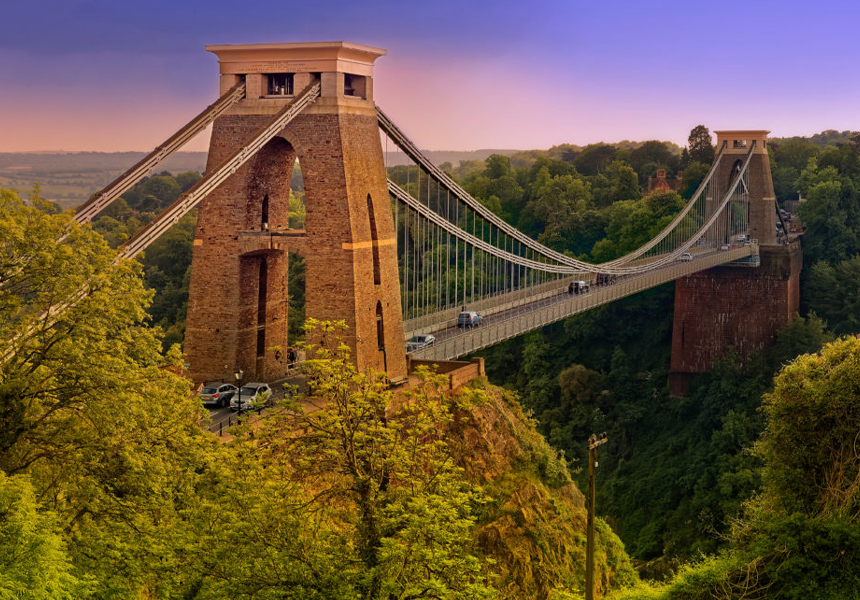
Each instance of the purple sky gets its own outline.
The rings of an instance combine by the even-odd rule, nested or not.
[[[856,35],[860,3],[846,0],[793,1],[725,0],[721,2],[577,0],[455,0],[315,0],[308,2],[276,0],[5,0],[0,11],[0,152],[44,150],[150,150],[217,98],[217,61],[204,44],[324,41],[342,40],[386,48],[389,54],[376,62],[375,101],[424,149],[544,148],[561,143],[661,139],[684,144],[691,128],[701,123],[712,129],[770,129],[775,136],[809,135],[825,129],[860,130],[860,47]],[[185,149],[205,150],[206,140],[197,139]]]

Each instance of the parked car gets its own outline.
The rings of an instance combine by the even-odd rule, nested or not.
[[[234,385],[221,382],[211,382],[204,384],[198,391],[198,396],[205,406],[227,407],[238,388]]]
[[[470,327],[468,328],[479,326],[483,320],[482,316],[473,311],[465,311],[460,313],[458,317],[457,326],[461,328]]]
[[[693,259],[692,253],[686,252],[679,257],[680,262],[691,262]]]
[[[579,280],[570,282],[568,289],[568,294],[577,294],[589,292],[590,286],[589,282],[583,280]]]
[[[241,410],[248,410],[255,407],[263,406],[268,403],[271,394],[271,390],[268,384],[262,383],[249,383],[242,386],[239,392],[230,400],[230,407],[231,411],[235,411],[239,410],[239,399],[241,396]]]
[[[408,339],[406,345],[407,352],[415,351],[427,347],[432,346],[436,340],[435,336],[428,334],[418,334]]]

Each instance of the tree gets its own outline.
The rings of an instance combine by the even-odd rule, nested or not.
[[[493,596],[483,577],[483,563],[470,553],[470,533],[475,521],[473,510],[483,503],[481,492],[467,484],[450,451],[444,433],[453,420],[455,407],[465,408],[482,399],[479,393],[449,399],[441,386],[442,380],[426,371],[421,372],[422,385],[405,393],[398,403],[381,374],[358,373],[340,336],[345,325],[308,321],[308,337],[319,342],[306,348],[312,358],[306,364],[309,394],[300,400],[314,408],[308,410],[296,402],[289,406],[295,410],[271,421],[269,430],[254,435],[264,452],[262,460],[285,460],[291,469],[291,479],[303,487],[312,506],[343,506],[354,512],[354,519],[344,521],[342,534],[352,538],[351,559],[359,568],[342,576],[350,577],[359,598],[485,598]],[[295,431],[296,435],[283,436],[283,431]]]
[[[200,403],[189,394],[188,382],[161,367],[170,363],[177,369],[182,358],[176,353],[163,357],[158,331],[146,327],[146,308],[151,295],[143,288],[140,265],[133,261],[115,262],[116,255],[98,234],[73,222],[69,214],[51,215],[42,211],[37,196],[25,203],[15,194],[0,189],[0,252],[5,258],[0,268],[0,354],[0,469],[9,475],[28,475],[44,508],[53,512],[66,541],[76,576],[83,574],[93,577],[97,597],[132,597],[161,588],[167,596],[177,580],[175,536],[181,525],[180,507],[192,496],[198,468],[206,461],[207,443],[197,423],[200,418]],[[63,309],[55,320],[42,318],[46,311]]]
[[[74,600],[87,596],[89,592],[89,585],[72,574],[72,568],[55,514],[41,510],[35,499],[35,492],[27,476],[7,477],[0,469],[0,598],[25,598],[35,600]]]
[[[709,165],[713,163],[715,156],[715,149],[711,139],[711,135],[707,127],[703,125],[699,125],[692,129],[688,138],[689,154],[691,161],[695,161]]]
[[[679,157],[673,153],[666,143],[654,140],[644,142],[644,143],[630,153],[630,165],[637,173],[640,180],[647,181],[647,178],[655,174],[658,168],[664,168],[670,171],[675,171],[677,168]]]
[[[491,179],[497,179],[511,174],[511,168],[510,159],[508,156],[496,154],[491,154],[486,160],[486,168],[483,174]]]
[[[613,162],[618,151],[615,147],[610,145],[601,143],[588,145],[583,150],[577,157],[574,162],[577,171],[585,175],[592,176],[604,171]]]
[[[685,199],[691,199],[701,183],[707,175],[710,170],[710,166],[699,162],[691,162],[684,170],[679,189],[681,196]]]
[[[856,255],[850,258],[835,264],[819,261],[814,264],[809,275],[805,292],[809,299],[809,308],[824,319],[832,331],[838,335],[846,335],[860,332],[860,256]]]
[[[175,180],[182,194],[189,189],[201,179],[201,175],[195,171],[189,171],[180,173],[175,176]]]
[[[614,180],[614,184],[611,190],[613,201],[618,200],[637,200],[641,198],[639,182],[637,174],[632,167],[615,162],[609,169],[609,176]]]

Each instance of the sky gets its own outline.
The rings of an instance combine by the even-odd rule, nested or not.
[[[553,145],[659,139],[684,145],[691,129],[702,123],[710,129],[768,129],[772,136],[810,135],[827,129],[860,130],[860,47],[856,35],[860,4],[854,0],[634,1],[608,0],[240,0],[2,0],[0,16],[0,152],[151,150],[217,98],[218,59],[203,48],[208,44],[344,41],[384,48],[389,52],[375,63],[374,100],[419,147],[430,150],[545,149]],[[208,141],[199,137],[183,149],[206,150]]]

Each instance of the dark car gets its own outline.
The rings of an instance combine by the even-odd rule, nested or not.
[[[589,282],[582,280],[577,280],[569,283],[568,288],[568,294],[577,294],[589,292],[590,286]]]
[[[220,382],[206,383],[198,390],[198,395],[204,405],[207,406],[226,407],[237,390],[236,386]]]
[[[461,328],[469,328],[479,326],[483,320],[482,316],[473,311],[465,311],[458,314],[457,326]]]

